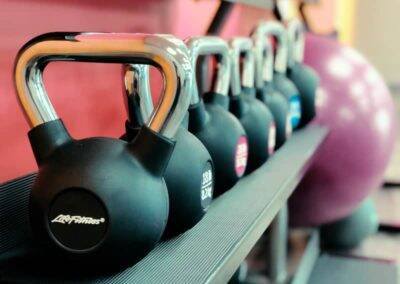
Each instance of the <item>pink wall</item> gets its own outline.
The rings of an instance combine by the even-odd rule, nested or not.
[[[29,39],[42,33],[56,31],[152,32],[165,33],[172,33],[182,38],[192,35],[203,34],[218,5],[218,1],[191,1],[187,0],[155,1],[116,0],[112,1],[84,0],[71,0],[55,1],[47,0],[25,1],[0,0],[0,154],[0,183],[36,170],[36,167],[27,137],[28,126],[20,110],[14,91],[12,73],[14,59],[19,48]],[[46,70],[44,77],[48,93],[59,115],[64,121],[73,136],[79,138],[90,136],[106,136],[117,137],[123,133],[123,124],[126,117],[123,106],[120,67],[116,65],[85,63],[51,63]],[[253,8],[237,6],[234,10],[223,34],[224,38],[234,34],[247,35],[260,18],[270,18],[269,13]]]
[[[337,10],[339,0],[319,0],[317,4],[310,4],[306,7],[305,11],[309,22],[310,27],[315,33],[322,34],[329,34],[333,32],[337,28],[336,25],[338,11]]]

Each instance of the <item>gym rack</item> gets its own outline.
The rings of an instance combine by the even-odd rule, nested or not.
[[[328,129],[320,126],[312,125],[298,131],[260,168],[244,178],[230,190],[213,201],[206,215],[194,228],[175,238],[161,243],[149,254],[137,264],[116,274],[89,276],[76,275],[61,263],[51,263],[44,257],[40,257],[38,251],[32,247],[28,219],[28,204],[29,190],[35,175],[30,175],[23,179],[16,180],[0,186],[0,222],[2,234],[0,238],[0,282],[13,283],[163,283],[226,283],[265,231],[271,225],[271,231],[287,230],[287,223],[280,223],[281,215],[288,199],[306,172],[316,152],[328,133]],[[279,258],[282,252],[278,252],[275,270],[277,277],[285,273],[284,268],[278,264],[283,262]],[[276,238],[278,247],[287,240]],[[307,274],[301,277],[307,280]]]

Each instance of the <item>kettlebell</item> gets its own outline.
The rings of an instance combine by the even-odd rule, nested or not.
[[[264,34],[264,42],[268,36],[273,36],[277,39],[276,56],[275,55],[274,69],[272,81],[273,87],[278,91],[284,95],[289,103],[291,118],[292,129],[294,130],[299,126],[301,118],[301,110],[300,95],[298,90],[294,84],[287,77],[286,73],[287,69],[288,49],[288,36],[285,27],[280,23],[276,21],[270,21],[266,22],[262,22],[256,27],[256,31],[260,36]]]
[[[304,56],[304,44],[305,46],[304,28],[301,22],[297,19],[292,19],[287,26],[289,45],[288,67],[287,74],[288,78],[293,82],[300,92],[301,107],[302,116],[300,122],[299,127],[303,127],[315,117],[316,111],[315,100],[316,102],[316,95],[319,89],[319,85],[320,79],[316,72],[310,67],[302,63]]]
[[[372,198],[368,197],[349,215],[341,219],[329,223],[323,224],[320,228],[321,243],[324,248],[330,249],[341,250],[345,249],[349,250],[354,248],[361,244],[366,238],[374,234],[378,231],[379,223],[378,216],[374,202]]]
[[[276,129],[276,142],[275,149],[279,149],[292,134],[292,126],[289,102],[282,93],[276,90],[273,85],[274,66],[274,55],[271,43],[267,41],[262,29],[255,29],[251,35],[254,43],[255,65],[255,76],[256,94],[257,98],[267,105],[274,118]]]
[[[205,146],[209,152],[214,163],[215,171],[215,177],[214,196],[220,195],[232,187],[244,174],[247,166],[248,150],[248,146],[246,133],[238,119],[229,111],[229,99],[228,94],[230,81],[231,63],[228,44],[221,38],[213,36],[200,36],[188,38],[186,42],[190,52],[192,63],[192,69],[196,71],[197,60],[199,56],[216,55],[216,59],[218,60],[216,77],[214,81],[212,90],[201,96],[199,95],[197,82],[194,74],[193,82],[194,80],[191,102],[189,109],[189,131],[193,133]],[[203,96],[208,97],[208,101],[204,103]]]
[[[176,142],[175,147],[168,165],[165,172],[165,181],[168,189],[170,210],[166,229],[164,234],[165,238],[177,235],[191,228],[200,221],[206,212],[212,200],[214,185],[214,168],[212,160],[209,153],[203,144],[183,126],[180,126],[175,137]],[[151,116],[153,109],[153,104],[149,84],[149,70],[148,65],[135,65],[125,65],[125,81],[126,96],[125,96],[128,115],[128,119],[126,122],[126,137],[128,141],[133,141],[140,129]],[[192,89],[189,94],[181,94],[181,96],[190,96]]]
[[[134,263],[147,254],[161,238],[167,221],[168,213],[168,193],[163,176],[174,147],[174,137],[190,102],[190,97],[186,96],[192,83],[192,72],[188,54],[175,52],[179,47],[179,40],[159,35],[138,34],[74,33],[49,33],[32,39],[18,53],[14,72],[16,89],[21,106],[31,127],[28,136],[39,170],[30,195],[29,208],[30,223],[35,237],[52,255],[71,260],[70,264],[86,269],[90,267],[121,268]],[[134,141],[128,143],[117,138],[94,137],[77,140],[71,137],[49,100],[41,77],[45,67],[50,61],[68,61],[118,63],[124,64],[143,63],[153,64],[160,69],[165,79],[164,93],[155,111],[139,131]]]
[[[229,284],[240,284],[249,283],[245,280],[247,280],[248,274],[248,269],[249,271],[248,265],[246,260],[244,260],[237,269],[230,279],[228,283]]]
[[[246,37],[236,37],[230,40],[232,68],[231,69],[231,87],[230,110],[240,121],[247,135],[249,147],[248,160],[246,171],[246,175],[259,167],[273,154],[275,147],[275,142],[276,132],[275,123],[272,115],[268,108],[261,101],[256,99],[255,95],[254,80],[254,73],[255,63],[252,40]],[[241,57],[243,57],[242,74],[241,73],[240,63]]]

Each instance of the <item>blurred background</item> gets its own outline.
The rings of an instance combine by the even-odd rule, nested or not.
[[[139,32],[158,33],[171,33],[181,38],[209,33],[217,34],[226,39],[236,35],[248,36],[258,21],[277,19],[284,21],[296,17],[302,20],[308,33],[304,62],[317,69],[320,64],[315,43],[318,39],[357,53],[362,59],[362,65],[353,64],[355,69],[370,68],[375,77],[383,80],[383,89],[391,91],[384,102],[388,108],[395,107],[398,116],[400,112],[400,57],[397,53],[400,48],[400,37],[397,30],[400,7],[400,0],[299,0],[277,1],[245,0],[228,6],[223,22],[214,31],[210,25],[221,3],[213,0],[113,0],[58,0],[0,0],[0,184],[4,183],[36,171],[37,167],[26,134],[29,128],[20,110],[14,89],[13,76],[14,60],[21,46],[33,37],[46,32],[61,31]],[[56,62],[50,64],[45,73],[44,78],[49,97],[73,136],[77,138],[92,136],[106,136],[119,137],[124,131],[125,112],[122,93],[121,69],[119,65]],[[378,132],[385,127],[377,129],[376,135],[362,136],[361,140],[377,139],[363,155],[372,157],[365,160],[359,159],[360,163],[369,163],[384,152],[389,156],[390,162],[382,162],[378,178],[368,185],[374,188],[364,188],[365,195],[348,194],[347,199],[353,198],[350,210],[357,210],[357,206],[368,197],[377,213],[376,227],[344,252],[335,248],[335,253],[350,255],[357,258],[371,258],[400,264],[400,138],[400,125],[397,118],[392,118],[388,132],[379,136]],[[261,256],[265,246],[262,240],[248,257],[249,268],[254,271],[255,283],[265,283],[257,278],[257,272],[263,270],[265,258]],[[302,239],[304,231],[293,231],[291,245],[294,251],[290,261],[296,264],[296,248],[303,250]],[[366,101],[377,105],[383,101],[362,97],[374,95],[368,84],[353,101],[361,102]],[[335,141],[337,148],[352,144],[355,152],[359,141],[352,141],[353,128],[342,128],[350,139]],[[337,194],[327,201],[335,200],[329,214],[342,217],[340,199]],[[152,81],[155,100],[160,88],[160,76],[153,72]],[[359,108],[344,109],[343,119],[351,119],[359,114]],[[376,114],[372,111],[365,114],[359,122],[357,130],[367,127],[369,114]],[[342,91],[346,86],[335,86],[335,97],[348,96]],[[396,136],[392,153],[392,140],[385,144],[386,136]],[[343,190],[348,193],[360,184],[354,183]],[[299,187],[307,187],[311,181],[309,176]],[[339,69],[339,73],[345,72],[347,62]],[[335,180],[325,179],[326,184],[335,184]],[[370,175],[366,170],[362,179],[368,179]],[[354,78],[350,87],[357,85]],[[346,215],[350,209],[346,206]]]

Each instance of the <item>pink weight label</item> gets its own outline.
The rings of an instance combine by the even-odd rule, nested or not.
[[[291,135],[293,130],[292,129],[291,117],[289,114],[286,119],[286,130],[285,128],[286,135],[286,139],[290,138]]]
[[[238,140],[236,148],[235,159],[235,170],[238,177],[242,177],[244,173],[247,165],[248,155],[248,144],[247,137],[245,136],[241,136]]]
[[[274,122],[272,122],[269,128],[268,139],[268,154],[270,154],[270,155],[274,153],[276,142],[276,126]]]

